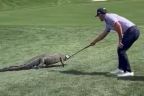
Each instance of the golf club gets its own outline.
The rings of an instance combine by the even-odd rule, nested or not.
[[[67,59],[73,58],[72,57],[84,50],[91,46],[92,45],[87,45],[87,46],[83,48],[71,55],[70,55]]]

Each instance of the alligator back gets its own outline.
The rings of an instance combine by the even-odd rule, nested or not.
[[[55,64],[56,63],[60,62],[60,58],[64,60],[65,62],[65,55],[63,54],[55,53],[57,54],[45,55],[44,59],[44,63],[47,65]]]

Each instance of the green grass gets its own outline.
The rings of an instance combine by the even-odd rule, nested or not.
[[[6,72],[0,73],[0,96],[143,96],[144,84],[144,50],[143,52],[144,44],[144,25],[143,0],[113,0],[106,2],[91,2],[91,0],[25,0],[1,0],[0,3],[1,10],[0,13],[0,68],[12,65],[21,64],[25,61],[34,56],[40,54],[47,52],[48,53],[60,53],[71,54],[76,51],[82,48],[91,42],[103,29],[103,25],[98,19],[94,19],[96,8],[100,6],[104,6],[111,11],[122,15],[132,20],[137,24],[141,31],[141,35],[138,41],[134,45],[128,52],[129,57],[133,71],[134,71],[136,76],[132,78],[119,78],[112,76],[106,73],[112,70],[117,67],[117,56],[116,52],[117,42],[117,36],[115,33],[111,33],[102,41],[95,46],[88,49],[79,54],[72,59],[66,62],[67,64],[64,68],[60,67],[39,69],[40,70],[29,70],[10,72]]]

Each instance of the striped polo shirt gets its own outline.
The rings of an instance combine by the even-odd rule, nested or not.
[[[119,22],[121,25],[123,33],[127,31],[127,29],[133,26],[135,26],[135,24],[129,20],[123,17],[113,13],[106,13],[105,16],[104,20],[105,20],[106,27],[105,30],[107,32],[111,32],[109,31],[114,30],[114,24],[117,22]]]

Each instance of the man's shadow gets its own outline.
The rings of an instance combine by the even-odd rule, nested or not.
[[[106,77],[110,77],[117,78],[119,80],[123,80],[136,81],[144,81],[144,76],[139,76],[125,77],[118,77],[113,75],[108,72],[85,72],[74,70],[69,70],[67,71],[58,71],[61,73],[65,74],[78,75],[92,75],[90,76],[102,75]]]
[[[133,81],[144,81],[144,76],[140,75],[142,76],[135,76],[123,77],[118,77],[118,80],[122,80]]]
[[[70,70],[66,71],[58,71],[61,73],[65,74],[78,75],[89,75],[93,76],[98,75],[102,75],[108,77],[112,77],[114,76],[108,73],[110,72],[84,72],[76,70]]]

